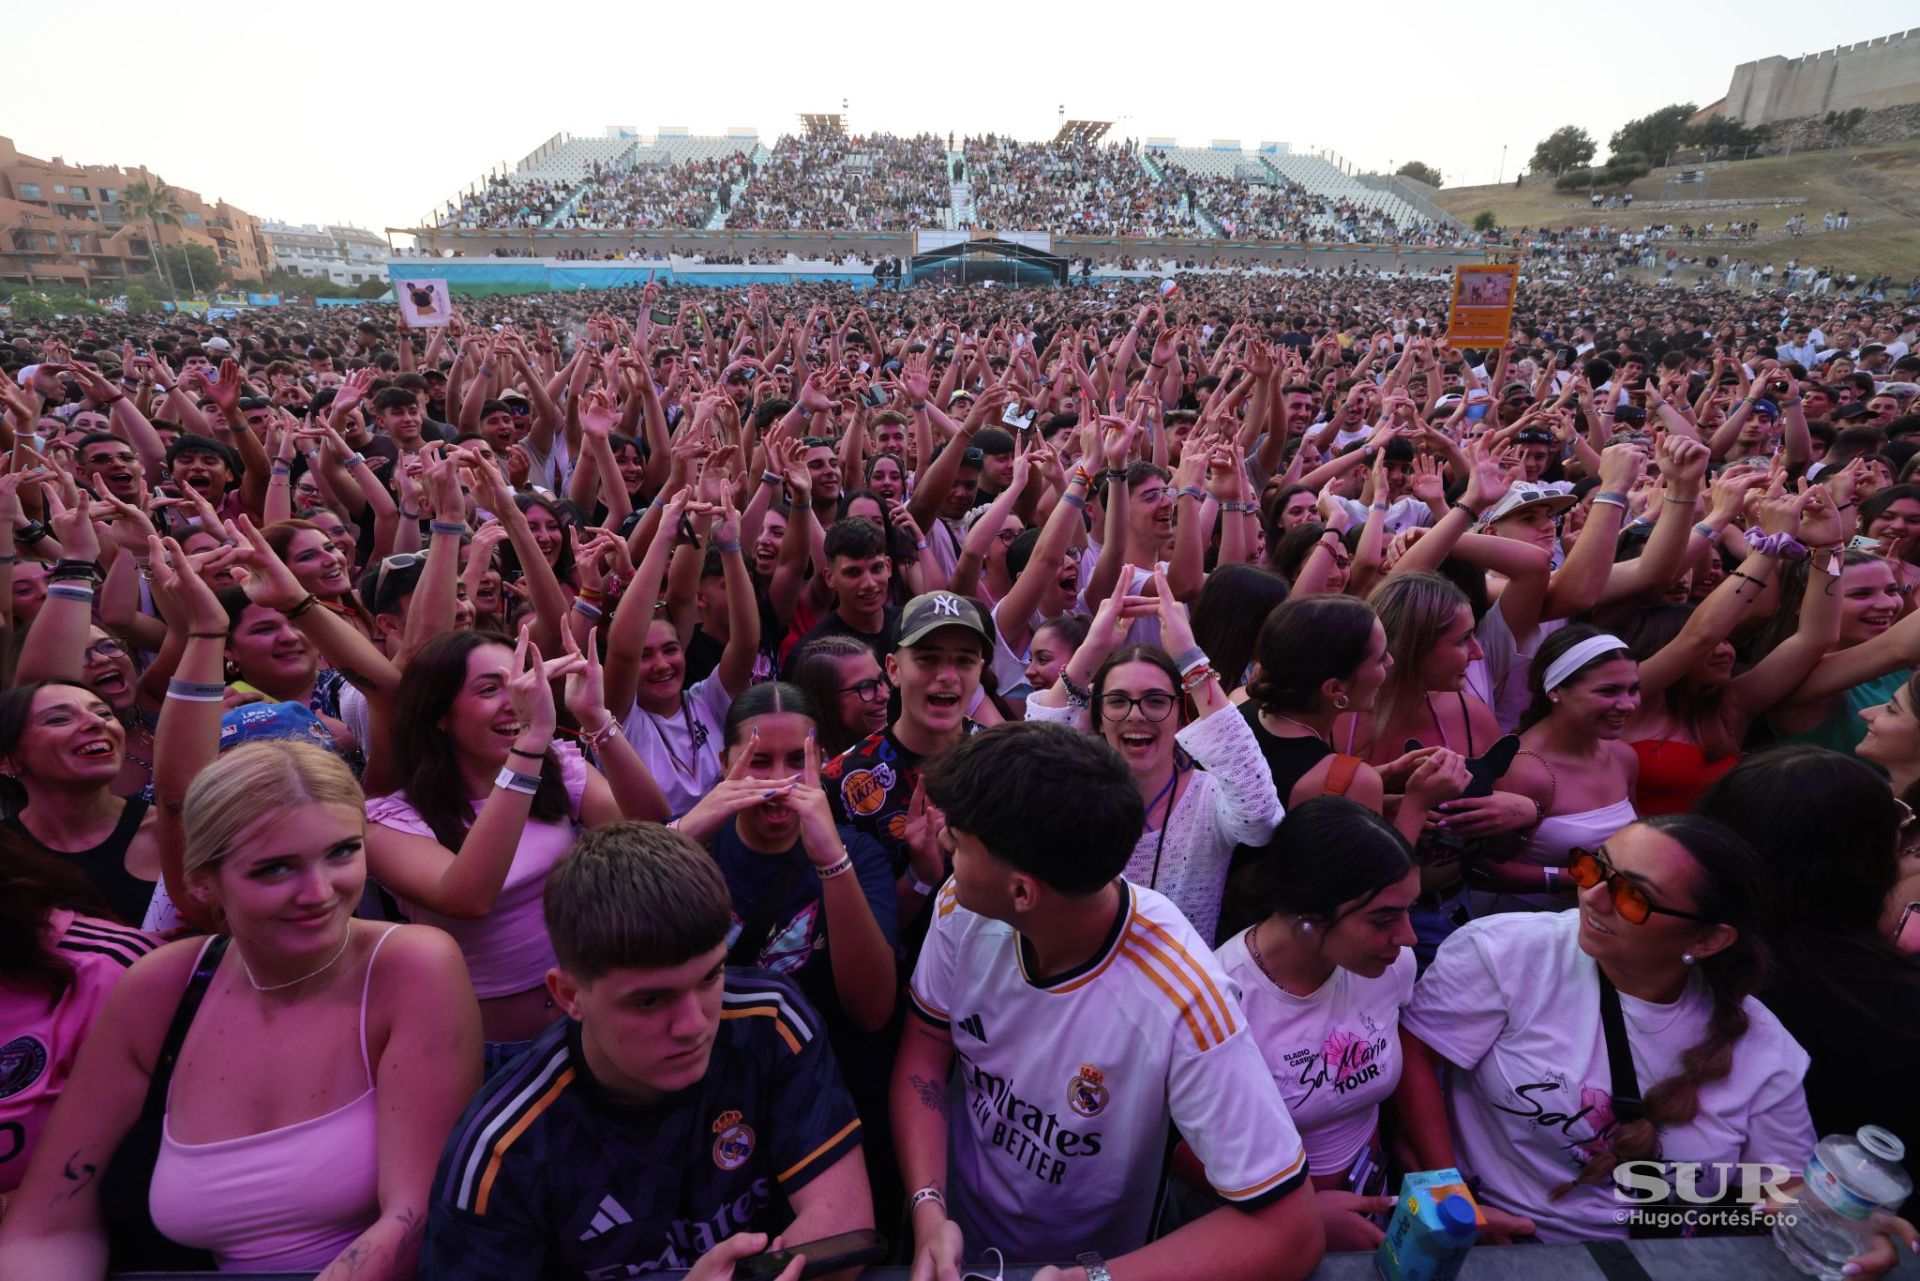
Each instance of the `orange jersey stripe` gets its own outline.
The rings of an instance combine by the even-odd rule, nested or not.
[[[505,1152],[559,1096],[576,1076],[576,1068],[569,1067],[557,1077],[544,1094],[531,1105],[521,1119],[496,1140],[478,1190],[474,1205],[474,1214],[485,1216],[491,1189],[503,1161]]]
[[[777,1175],[777,1180],[783,1183],[799,1172],[823,1153],[831,1149],[850,1133],[860,1127],[860,1120],[856,1117],[841,1130],[791,1166]]]
[[[1273,1187],[1291,1177],[1299,1171],[1307,1160],[1303,1151],[1285,1170],[1247,1188],[1231,1190],[1223,1189],[1214,1189],[1221,1197],[1231,1200],[1243,1200],[1259,1194]]]
[[[1205,967],[1199,963],[1180,941],[1163,927],[1150,919],[1141,916],[1139,924],[1157,936],[1180,957],[1192,975],[1199,980],[1231,1032],[1234,1023],[1232,1006],[1217,988]]]
[[[801,1052],[801,1045],[793,1033],[780,1017],[778,1009],[772,1006],[754,1006],[748,1007],[722,1009],[721,1019],[734,1019],[757,1016],[770,1017],[774,1019],[777,1030],[791,1052],[797,1055]]]
[[[1151,939],[1136,932],[1129,937],[1129,944],[1144,954],[1156,958],[1168,971],[1172,979],[1187,991],[1205,1019],[1216,1042],[1223,1040],[1235,1030],[1231,1018],[1226,1018],[1223,1025],[1222,1012],[1209,1003],[1201,985],[1196,981],[1189,968],[1183,966]]]
[[[1194,1013],[1193,1005],[1196,998],[1190,992],[1184,997],[1137,952],[1123,944],[1121,949],[1129,960],[1161,990],[1180,1012],[1196,1042],[1203,1052],[1211,1048],[1205,1033]]]

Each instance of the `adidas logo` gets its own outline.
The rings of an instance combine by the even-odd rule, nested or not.
[[[982,1042],[987,1040],[983,1024],[979,1015],[975,1013],[967,1016],[960,1020],[959,1027],[975,1039]]]
[[[612,1230],[618,1226],[631,1223],[631,1217],[611,1195],[606,1195],[602,1200],[587,1230],[578,1239],[583,1242],[590,1241]]]

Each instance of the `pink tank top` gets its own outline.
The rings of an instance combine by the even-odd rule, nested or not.
[[[374,959],[392,928],[376,941],[363,982],[359,1016],[360,1051],[369,1086],[361,1096],[326,1114],[258,1134],[201,1144],[180,1144],[170,1135],[170,1115],[165,1122],[150,1186],[150,1211],[156,1227],[175,1242],[213,1252],[219,1269],[264,1272],[318,1272],[378,1218],[378,1114],[373,1074],[366,1046],[366,1004]]]

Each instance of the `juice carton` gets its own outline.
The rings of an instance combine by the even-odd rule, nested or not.
[[[1454,1281],[1484,1219],[1457,1169],[1408,1173],[1384,1239],[1374,1255],[1377,1269],[1386,1281]]]

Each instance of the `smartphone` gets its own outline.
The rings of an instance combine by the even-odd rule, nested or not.
[[[675,323],[676,318],[674,314],[659,308],[651,308],[650,313],[650,319],[653,324],[662,325],[671,325]]]
[[[1880,540],[1856,534],[1848,543],[1848,550],[1875,551],[1879,550],[1882,544]]]
[[[1001,422],[1004,426],[1023,432],[1031,429],[1037,411],[1029,410],[1024,415],[1017,412],[1015,404],[1009,404],[1003,411]]]
[[[887,394],[884,388],[876,386],[871,386],[862,391],[862,398],[867,405],[875,407],[887,404]]]
[[[806,1261],[800,1274],[802,1278],[815,1278],[848,1268],[882,1261],[887,1255],[887,1243],[875,1230],[863,1229],[807,1243],[789,1246],[750,1256],[735,1263],[732,1272],[737,1281],[770,1281],[779,1276],[796,1255],[803,1255]]]

